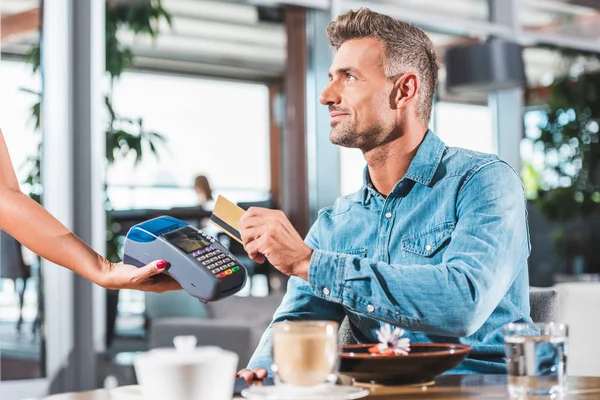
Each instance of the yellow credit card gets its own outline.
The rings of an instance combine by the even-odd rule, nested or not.
[[[232,202],[220,195],[217,198],[210,220],[211,223],[219,228],[238,242],[243,244],[239,230],[240,228],[240,222],[241,218],[246,211]]]

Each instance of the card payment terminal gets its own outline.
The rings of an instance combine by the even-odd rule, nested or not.
[[[174,278],[186,292],[204,302],[215,301],[230,296],[243,288],[247,278],[247,272],[243,265],[224,247],[214,238],[178,219],[166,216],[162,216],[143,222],[132,227],[127,234],[124,247],[124,263],[142,267],[148,263],[158,259],[168,261],[170,265],[165,272]]]

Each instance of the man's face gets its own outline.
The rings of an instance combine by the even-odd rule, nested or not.
[[[371,38],[365,38],[347,41],[340,47],[335,56],[329,72],[330,84],[325,88],[320,97],[320,103],[328,106],[331,118],[330,122],[332,129],[330,135],[331,142],[345,147],[356,148],[367,151],[393,139],[396,117],[396,111],[393,106],[393,83],[385,77],[383,62],[383,47],[377,39]]]

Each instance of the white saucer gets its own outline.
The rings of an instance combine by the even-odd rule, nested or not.
[[[370,392],[363,388],[353,386],[337,385],[328,385],[316,388],[304,389],[296,388],[292,388],[284,386],[273,385],[271,386],[252,386],[243,390],[241,394],[245,398],[255,400],[301,400],[305,399],[316,400],[348,400],[359,399],[368,396]]]
[[[130,386],[123,386],[112,389],[108,391],[111,400],[142,400],[143,398],[140,387],[136,385],[132,385]]]

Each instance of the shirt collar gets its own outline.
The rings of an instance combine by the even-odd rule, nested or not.
[[[374,187],[370,179],[368,168],[368,166],[365,166],[363,172],[363,205],[368,203],[371,198],[372,197],[379,194]]]
[[[427,186],[429,186],[440,163],[446,146],[431,130],[428,130],[411,163],[404,177]]]
[[[417,152],[410,165],[403,179],[409,179],[424,185],[429,186],[440,163],[446,146],[430,129],[426,133],[422,142],[419,146]],[[367,165],[363,172],[363,204],[367,204],[371,197],[378,194],[371,182]],[[401,179],[395,186],[392,192],[396,191]]]

